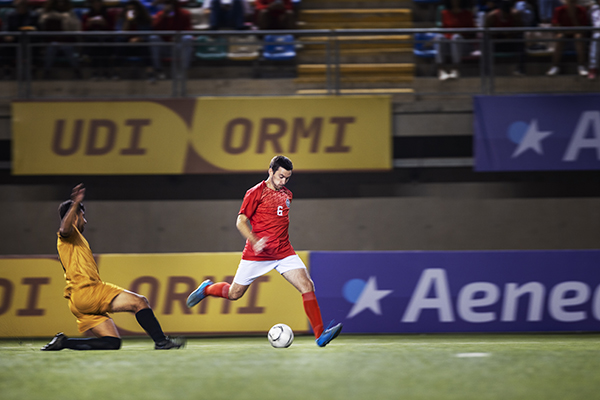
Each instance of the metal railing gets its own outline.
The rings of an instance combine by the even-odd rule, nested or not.
[[[477,88],[464,91],[473,94],[497,94],[496,81],[499,75],[493,49],[496,44],[510,42],[538,42],[555,43],[557,38],[535,38],[531,35],[573,31],[573,28],[537,28],[524,28],[421,29],[303,30],[277,31],[162,31],[126,32],[2,32],[0,36],[15,36],[15,43],[0,42],[0,58],[4,55],[4,63],[12,61],[7,59],[8,49],[13,48],[15,76],[12,82],[17,88],[0,93],[0,97],[26,99],[55,96],[51,89],[41,94],[33,88],[38,83],[44,81],[34,74],[43,64],[43,54],[51,47],[74,47],[81,56],[81,50],[97,47],[123,49],[121,55],[131,48],[169,47],[170,51],[170,77],[169,91],[163,83],[159,94],[153,92],[152,96],[179,97],[195,95],[194,90],[190,90],[190,80],[183,55],[190,43],[183,40],[186,36],[207,36],[215,38],[253,35],[256,39],[240,44],[265,45],[264,36],[268,34],[284,35],[289,34],[294,36],[293,44],[301,53],[304,46],[321,46],[323,50],[318,55],[320,62],[327,67],[321,88],[328,94],[343,95],[344,79],[341,67],[345,58],[344,47],[350,44],[395,44],[412,49],[414,34],[427,32],[435,34],[458,33],[473,36],[463,42],[475,44],[480,49],[480,56],[471,63],[477,66],[478,73],[470,77],[481,80]],[[581,40],[588,44],[592,41],[592,33],[600,30],[592,27],[577,27],[576,30],[586,34]],[[431,72],[434,65],[432,61],[408,57],[409,61],[429,68],[426,77],[434,76]],[[154,35],[171,36],[173,40],[156,43],[147,40]],[[204,67],[215,64],[193,58],[194,67]],[[126,39],[133,36],[146,37],[146,41],[130,44]],[[496,39],[499,33],[511,33],[518,37],[513,39]],[[98,97],[103,95],[91,91],[86,97]],[[134,97],[139,94],[125,93],[118,97]],[[259,58],[256,63],[264,65],[269,63]],[[193,41],[192,55],[199,44]],[[97,37],[105,38],[106,42],[98,42]],[[392,39],[400,35],[407,38]],[[138,96],[148,96],[147,92]],[[561,39],[568,42],[573,39]],[[217,65],[224,70],[224,65]]]

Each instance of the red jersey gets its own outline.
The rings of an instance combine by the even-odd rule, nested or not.
[[[255,9],[258,11],[263,9],[267,9],[275,0],[256,0],[254,4]],[[282,2],[286,10],[291,10],[293,7],[292,1],[290,0],[283,0]]]
[[[555,8],[553,13],[552,24],[555,26],[588,26],[589,24],[586,10],[584,7],[577,5],[575,7],[575,11],[576,21],[572,20],[569,14],[568,6],[564,5]]]
[[[254,251],[251,244],[247,239],[242,256],[243,260],[257,261],[278,260],[296,254],[289,240],[288,230],[289,224],[289,211],[293,195],[291,191],[284,187],[279,191],[271,189],[267,186],[266,181],[261,182],[246,192],[239,214],[244,214],[250,221],[253,233],[259,238],[268,237],[265,247],[258,255]]]
[[[457,13],[454,13],[450,10],[446,9],[442,11],[442,28],[475,28],[473,14],[468,10],[464,9]],[[450,40],[454,34],[454,33],[446,33],[445,36]],[[467,38],[472,36],[472,34],[463,33],[463,37]]]

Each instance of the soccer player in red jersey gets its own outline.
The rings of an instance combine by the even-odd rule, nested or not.
[[[341,332],[342,324],[333,325],[333,320],[328,328],[324,329],[319,306],[314,290],[314,285],[303,262],[295,252],[289,240],[288,230],[289,224],[289,211],[293,195],[285,186],[292,174],[293,164],[289,158],[279,155],[272,159],[268,171],[269,177],[247,191],[237,218],[236,227],[247,241],[232,285],[226,282],[213,283],[210,279],[202,282],[198,288],[190,294],[187,300],[187,307],[193,307],[208,295],[233,300],[241,298],[255,279],[275,269],[302,294],[304,308],[316,338],[316,344],[323,348]]]

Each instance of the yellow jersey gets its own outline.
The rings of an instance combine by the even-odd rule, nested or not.
[[[77,228],[73,224],[73,230],[70,236],[66,237],[62,237],[58,231],[57,235],[58,237],[57,244],[58,256],[64,270],[64,274],[67,284],[64,291],[64,298],[70,298],[73,291],[88,286],[92,286],[102,282],[99,273],[98,267],[94,258],[90,247],[86,239]]]

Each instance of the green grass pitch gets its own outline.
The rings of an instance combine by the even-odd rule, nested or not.
[[[28,340],[0,340],[0,396],[1,400],[60,399],[128,399],[161,400],[208,399],[212,400],[279,399],[338,399],[342,400],[419,399],[436,400],[465,399],[600,399],[600,334],[498,335],[419,335],[361,336],[343,334],[325,348],[318,348],[310,336],[297,337],[289,349],[272,349],[265,337],[221,338],[189,338],[186,349],[173,351],[155,351],[150,339],[125,339],[121,351],[79,351],[40,352],[40,348],[46,341]]]

